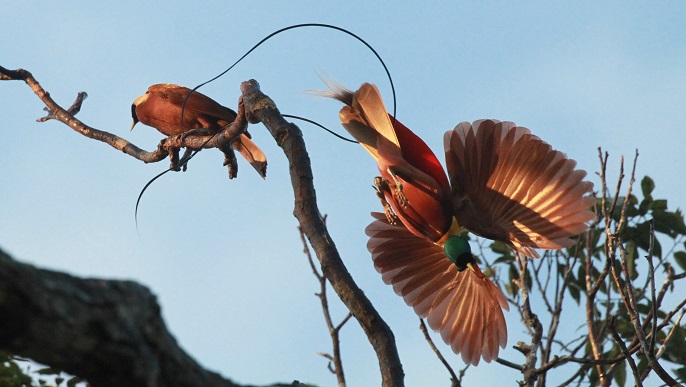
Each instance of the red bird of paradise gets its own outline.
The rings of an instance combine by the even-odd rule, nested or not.
[[[461,123],[443,135],[448,175],[425,142],[387,112],[377,87],[366,82],[354,93],[338,85],[326,82],[333,92],[322,93],[346,104],[339,113],[342,125],[376,159],[381,177],[375,178],[375,186],[386,213],[371,213],[375,219],[366,229],[375,268],[416,313],[427,320],[431,328],[439,332],[442,338],[466,363],[477,365],[482,358],[487,362],[497,358],[500,347],[504,348],[507,340],[507,329],[503,311],[509,309],[505,295],[479,270],[467,240],[459,236],[465,229],[484,237],[504,242],[516,251],[530,257],[539,257],[533,249],[560,249],[575,244],[571,237],[588,229],[587,222],[596,216],[588,209],[595,201],[589,194],[593,184],[584,180],[585,171],[575,169],[576,163],[535,136],[527,129],[508,122],[489,120]]]
[[[182,86],[171,84],[156,84],[149,87],[145,94],[135,99],[131,107],[133,122],[131,131],[138,122],[153,127],[166,136],[207,135],[214,135],[235,120],[237,113],[201,93]],[[251,140],[250,136],[247,132],[241,134],[231,143],[231,147],[236,150],[249,162],[262,178],[266,177],[267,160],[262,150]]]

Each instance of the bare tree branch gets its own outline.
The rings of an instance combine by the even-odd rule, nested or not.
[[[607,325],[615,341],[621,350],[630,366],[631,369],[638,387],[642,386],[641,378],[640,378],[636,364],[631,354],[623,340],[615,328],[614,323],[614,318],[610,318]]]
[[[524,377],[522,384],[528,386],[533,386],[538,376],[536,368],[537,357],[536,354],[541,343],[543,327],[537,315],[531,309],[529,293],[527,282],[527,277],[529,273],[527,266],[529,259],[517,253],[515,254],[519,267],[519,278],[515,281],[520,290],[522,297],[522,317],[525,325],[533,332],[530,345],[522,342],[518,343],[514,348],[520,351],[526,358],[525,363],[522,368],[522,373]]]
[[[0,80],[17,80],[26,82],[33,91],[45,105],[49,114],[45,117],[38,119],[39,122],[55,119],[65,124],[78,133],[95,140],[103,142],[122,152],[146,163],[158,162],[165,159],[169,155],[172,161],[171,169],[179,171],[178,156],[179,148],[184,147],[194,149],[209,148],[230,149],[230,143],[239,135],[244,132],[247,124],[244,120],[237,119],[220,133],[214,136],[198,136],[194,135],[170,137],[162,140],[155,151],[151,152],[145,151],[126,140],[111,133],[88,126],[73,116],[80,110],[82,101],[86,96],[85,92],[79,93],[76,100],[69,109],[64,109],[52,99],[30,72],[22,69],[10,70],[0,66]],[[235,177],[235,164],[226,163],[229,167],[230,177]]]
[[[429,334],[428,330],[424,321],[422,318],[419,318],[420,324],[420,329],[422,332],[429,345],[433,351],[450,374],[451,387],[460,387],[461,385],[460,380],[455,373],[450,365],[447,361],[443,356],[440,351],[435,345]]]
[[[308,154],[302,137],[302,133],[298,127],[285,121],[272,100],[262,93],[257,82],[252,80],[241,83],[242,98],[248,120],[252,123],[261,122],[265,125],[288,158],[290,174],[295,197],[295,205],[294,214],[321,264],[322,272],[340,298],[360,324],[377,354],[381,373],[383,386],[404,386],[404,374],[392,332],[368,299],[355,283],[347,270],[323,221],[316,203],[316,195],[313,183],[313,177]]]
[[[338,325],[334,326],[331,316],[328,301],[326,290],[326,286],[327,282],[326,277],[320,274],[315,265],[312,256],[308,247],[305,235],[301,227],[298,227],[303,245],[303,251],[307,257],[309,263],[314,275],[318,280],[320,287],[319,293],[315,294],[320,300],[326,323],[332,342],[333,355],[319,354],[329,360],[328,368],[337,378],[338,386],[342,387],[346,385],[345,378],[340,351],[340,343],[339,334],[340,330],[350,318],[352,315],[349,313]]]

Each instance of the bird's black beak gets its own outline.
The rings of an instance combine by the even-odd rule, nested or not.
[[[131,109],[133,121],[133,123],[130,130],[132,131],[135,125],[139,122],[136,112],[136,105],[134,104],[132,104]]]
[[[470,252],[460,255],[455,263],[455,264],[457,268],[458,272],[462,272],[468,268],[470,264],[475,264],[476,262],[475,258],[471,252]]]

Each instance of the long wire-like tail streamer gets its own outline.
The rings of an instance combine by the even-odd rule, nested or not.
[[[389,70],[382,58],[374,48],[363,39],[354,33],[344,28],[333,25],[321,23],[303,23],[285,27],[273,32],[261,40],[250,49],[228,68],[216,76],[194,87],[186,97],[182,105],[181,124],[181,130],[183,133],[183,127],[185,108],[188,100],[193,93],[201,87],[216,80],[227,73],[257,48],[271,38],[283,32],[294,29],[308,27],[317,27],[333,29],[344,33],[353,37],[370,49],[382,65],[388,77],[392,92],[393,106],[393,120],[395,124],[396,117],[396,96],[394,84]],[[171,167],[157,175],[147,183],[141,191],[136,202],[135,215],[136,228],[138,231],[137,220],[137,211],[143,194],[150,185],[156,180],[171,170]],[[284,115],[284,117],[296,118],[313,124],[320,127],[342,139],[351,142],[357,142],[341,136],[313,121],[301,117],[295,116]],[[202,148],[202,147],[190,155],[180,167],[184,167]],[[203,146],[214,137],[213,135]]]

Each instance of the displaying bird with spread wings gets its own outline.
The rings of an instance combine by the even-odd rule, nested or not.
[[[366,83],[354,92],[327,81],[332,91],[323,94],[345,103],[339,114],[342,125],[371,155],[378,164],[380,176],[374,180],[377,193],[384,206],[384,213],[373,213],[374,220],[366,229],[373,261],[383,280],[441,335],[442,339],[469,364],[477,365],[481,358],[487,362],[497,358],[500,347],[505,348],[507,331],[503,310],[509,310],[505,296],[479,269],[468,242],[461,234],[467,229],[477,235],[503,242],[519,253],[531,257],[539,257],[535,249],[560,249],[574,244],[572,237],[588,229],[587,223],[596,216],[589,209],[593,204],[592,183],[583,180],[586,172],[575,169],[576,163],[522,127],[510,122],[487,120],[461,123],[443,135],[448,175],[426,143],[387,112],[377,86]]]
[[[157,84],[149,87],[145,94],[135,99],[131,107],[133,122],[131,131],[138,122],[153,127],[166,136],[209,135],[215,134],[234,121],[237,115],[235,111],[221,105],[212,99],[196,91],[188,97],[191,92],[189,88],[173,84]],[[266,157],[260,148],[254,143],[246,132],[241,134],[237,139],[232,142],[231,147],[241,154],[264,179],[266,175]]]

